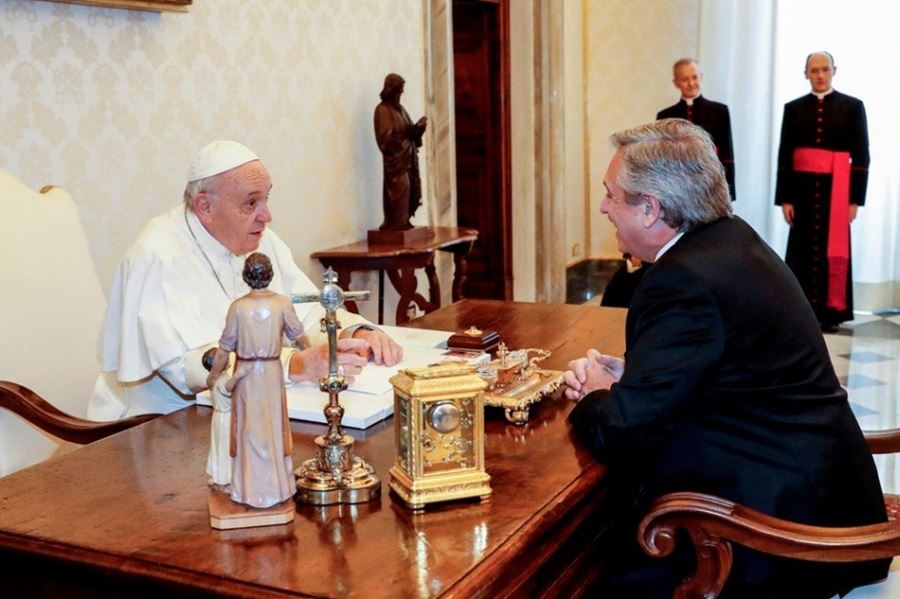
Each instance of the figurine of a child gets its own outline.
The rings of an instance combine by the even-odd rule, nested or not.
[[[249,371],[245,365],[230,376],[226,367],[210,388],[211,401],[213,409],[210,434],[210,446],[206,468],[207,473],[210,477],[208,484],[212,489],[226,493],[231,482],[232,470],[232,457],[230,453],[231,423],[232,393],[238,381]],[[203,365],[207,370],[211,370],[217,349],[213,347],[204,353],[202,360]]]

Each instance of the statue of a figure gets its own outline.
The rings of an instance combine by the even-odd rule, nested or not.
[[[283,369],[281,362],[282,335],[293,341],[302,335],[303,329],[289,298],[266,289],[273,276],[272,264],[264,254],[254,253],[246,258],[243,274],[244,281],[251,287],[251,292],[231,303],[212,369],[207,381],[210,386],[216,384],[227,365],[230,351],[236,353],[235,376],[237,380],[232,399],[231,416],[230,454],[233,458],[230,491],[231,501],[259,508],[271,507],[292,497],[296,490],[292,459],[292,441],[287,411]]]
[[[211,402],[213,410],[211,421],[210,448],[207,461],[207,473],[210,477],[208,484],[212,489],[227,492],[231,482],[232,466],[232,457],[230,453],[231,441],[231,416],[232,394],[238,381],[248,372],[249,368],[246,364],[231,375],[227,364],[225,368],[210,389]],[[212,368],[217,349],[212,347],[202,355],[202,365],[210,372]]]
[[[393,73],[386,77],[380,96],[382,101],[377,105],[374,115],[374,125],[376,141],[383,156],[383,199],[384,221],[379,230],[404,230],[413,228],[410,220],[421,203],[422,195],[417,153],[428,121],[424,115],[415,124],[400,103],[400,97],[404,90],[405,81],[401,76]]]

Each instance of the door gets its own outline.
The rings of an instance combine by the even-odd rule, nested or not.
[[[465,297],[481,298],[512,299],[511,219],[509,145],[510,134],[509,109],[508,0],[454,0],[452,8],[454,63],[457,189],[457,226],[474,228],[479,231],[479,238],[468,257],[468,274],[463,293]]]

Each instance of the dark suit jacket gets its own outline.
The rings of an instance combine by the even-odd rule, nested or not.
[[[607,307],[620,307],[627,308],[630,304],[636,288],[642,277],[649,267],[649,263],[643,263],[634,271],[629,273],[627,263],[621,266],[613,275],[603,292],[601,299],[600,305]]]
[[[651,499],[663,493],[682,490],[715,494],[779,517],[816,525],[845,526],[886,521],[885,506],[873,461],[833,369],[824,341],[808,302],[788,268],[745,222],[736,217],[723,219],[688,232],[646,272],[633,297],[626,322],[626,366],[622,379],[609,390],[590,393],[569,414],[573,425],[607,463],[638,476]],[[736,547],[734,569],[725,590],[742,589],[760,596],[774,596],[770,584],[784,591],[793,579],[832,594],[863,581],[876,580],[885,574],[887,563],[809,565],[800,561],[775,560]]]
[[[696,98],[693,103],[691,118],[688,118],[687,103],[682,99],[677,103],[657,113],[657,120],[668,118],[680,118],[689,120],[701,127],[709,133],[716,147],[719,158],[723,165],[732,200],[736,200],[735,183],[735,170],[732,137],[729,111],[727,105],[717,102],[708,100],[701,95]]]

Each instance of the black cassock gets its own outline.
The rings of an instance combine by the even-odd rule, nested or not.
[[[794,208],[794,224],[790,230],[785,260],[799,281],[820,323],[831,326],[853,318],[852,283],[852,272],[848,263],[846,282],[846,310],[837,310],[827,306],[828,268],[827,254],[832,175],[797,172],[793,170],[793,153],[796,148],[812,148],[849,152],[852,160],[849,200],[852,205],[864,206],[868,176],[869,156],[866,113],[863,102],[856,98],[834,91],[820,100],[811,93],[785,104],[779,153],[775,205],[792,204]]]
[[[657,120],[668,118],[680,118],[685,119],[701,127],[709,133],[716,147],[719,158],[723,165],[731,196],[732,201],[736,200],[735,189],[735,168],[729,109],[725,104],[708,100],[701,96],[697,96],[690,108],[684,99],[658,113]]]

